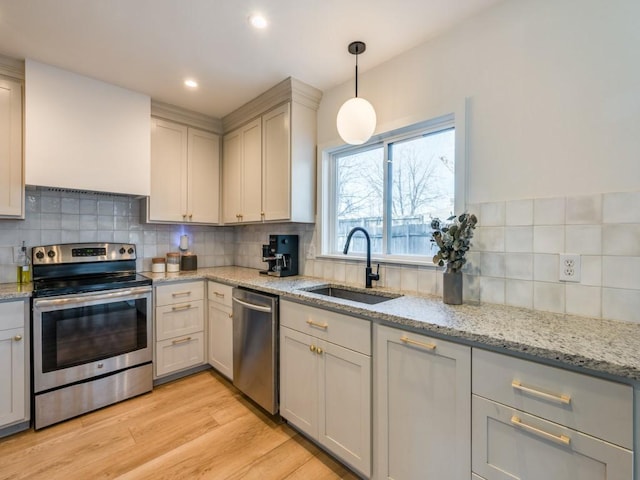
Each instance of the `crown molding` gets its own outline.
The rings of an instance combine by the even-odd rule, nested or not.
[[[218,134],[222,134],[222,120],[185,109],[177,106],[154,100],[151,100],[151,116],[161,118],[190,126]]]
[[[24,81],[25,77],[24,70],[25,72],[25,64],[24,60],[20,60],[9,57],[0,54],[0,74],[10,77],[19,79]]]
[[[235,129],[272,109],[277,106],[290,101],[309,107],[316,111],[318,110],[320,101],[322,97],[321,91],[303,82],[292,77],[288,77],[265,92],[222,118],[222,125],[225,133]]]

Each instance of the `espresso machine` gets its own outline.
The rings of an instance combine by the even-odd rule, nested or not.
[[[269,235],[269,243],[262,246],[262,260],[268,264],[268,269],[259,273],[279,277],[298,275],[298,235]]]

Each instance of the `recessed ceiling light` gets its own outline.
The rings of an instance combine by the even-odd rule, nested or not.
[[[263,15],[256,13],[249,15],[249,22],[250,22],[252,26],[258,29],[262,29],[266,28],[268,24],[267,20]]]
[[[190,88],[194,88],[198,87],[198,83],[194,80],[192,79],[188,79],[184,81],[184,85]]]

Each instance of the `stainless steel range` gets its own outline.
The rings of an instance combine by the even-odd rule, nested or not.
[[[33,385],[34,389],[33,414],[35,428],[38,429],[101,407],[150,391],[152,387],[152,317],[151,280],[136,273],[136,245],[109,243],[83,243],[42,246],[32,248],[33,271],[32,329],[33,335]]]

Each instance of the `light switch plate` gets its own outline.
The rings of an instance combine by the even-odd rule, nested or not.
[[[560,254],[559,259],[559,280],[567,282],[580,282],[581,272],[581,257],[577,254]]]

